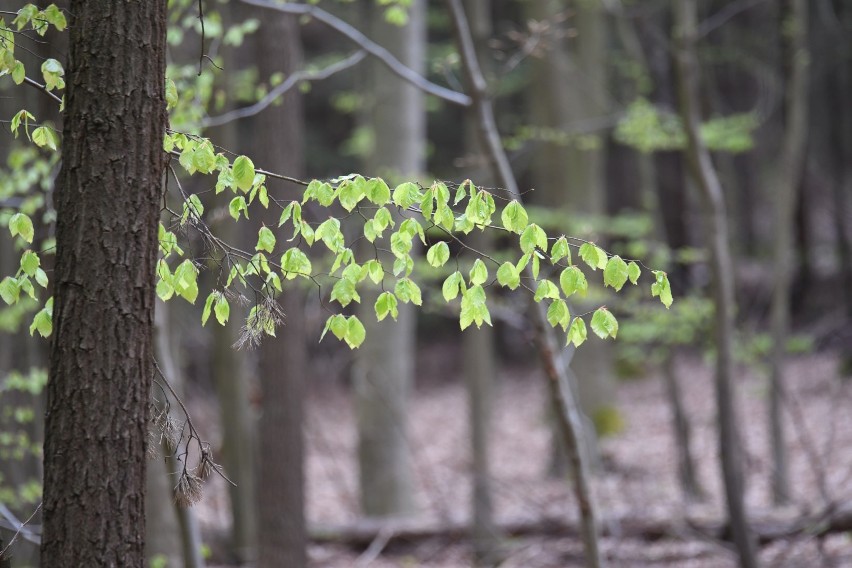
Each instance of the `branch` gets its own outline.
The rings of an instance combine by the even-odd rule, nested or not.
[[[42,506],[41,501],[28,519],[22,523],[18,521],[5,505],[0,504],[0,512],[16,529],[15,533],[8,543],[0,552],[0,560],[4,559],[6,553],[15,542],[19,536],[23,536],[27,540],[36,544],[40,544],[41,538],[25,528],[40,510]]]
[[[285,81],[277,86],[259,101],[250,106],[230,111],[218,116],[209,117],[201,121],[201,128],[221,126],[231,121],[256,115],[261,112],[295,86],[302,81],[310,81],[326,79],[337,73],[354,66],[364,59],[367,54],[365,50],[359,50],[345,59],[318,71],[301,70],[289,75]]]
[[[34,80],[28,77],[25,77],[24,80],[25,83],[36,88],[55,100],[58,103],[62,104],[62,99],[57,95],[48,90],[47,90],[46,86],[41,84]]]
[[[472,104],[471,97],[448,88],[435,84],[402,63],[386,49],[373,41],[360,31],[343,20],[316,6],[312,5],[290,3],[280,4],[267,0],[240,0],[242,3],[294,15],[308,15],[330,27],[345,36],[385,64],[390,71],[428,94],[461,106],[468,106]]]

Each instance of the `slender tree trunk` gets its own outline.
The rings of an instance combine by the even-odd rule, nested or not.
[[[709,153],[699,134],[700,116],[698,105],[698,70],[695,52],[697,13],[696,0],[674,0],[675,22],[676,59],[681,116],[687,133],[687,158],[696,184],[699,188],[707,209],[715,310],[716,389],[721,467],[731,532],[739,555],[739,563],[742,568],[758,567],[755,539],[749,527],[745,509],[742,466],[743,458],[735,407],[733,384],[733,343],[735,301],[734,296],[733,267],[728,241],[728,233],[724,195]]]
[[[771,331],[773,343],[770,365],[770,394],[769,425],[773,461],[772,488],[774,501],[779,504],[789,501],[789,469],[786,452],[782,412],[785,348],[790,325],[790,295],[794,257],[793,236],[796,196],[802,177],[808,133],[808,55],[807,45],[808,9],[806,0],[790,0],[789,17],[784,19],[785,25],[790,25],[787,49],[789,72],[786,99],[786,125],[782,154],[777,173],[774,196],[776,214],[774,239],[775,287],[773,292],[771,310]]]
[[[353,371],[359,435],[358,448],[360,491],[363,512],[370,517],[409,514],[413,507],[412,495],[413,491],[411,452],[407,436],[408,401],[414,378],[415,315],[410,306],[400,305],[398,321],[377,322],[373,307],[379,290],[366,290],[357,311],[367,331],[367,339],[357,352]],[[424,94],[415,87],[405,82],[377,63],[372,63],[369,92],[373,98],[367,117],[374,134],[375,146],[365,164],[370,175],[381,175],[391,179],[417,179],[424,169],[426,146]],[[415,0],[409,9],[409,23],[401,27],[385,23],[382,7],[368,7],[371,35],[406,65],[422,73],[425,60],[426,29],[424,0]],[[383,260],[390,262],[389,254]]]
[[[672,426],[678,459],[678,478],[682,489],[687,499],[692,500],[703,500],[703,491],[698,479],[691,448],[691,426],[683,402],[683,398],[678,379],[675,356],[671,351],[665,358],[663,365],[663,372],[666,394],[672,414]]]
[[[552,396],[557,401],[561,411],[557,417],[566,441],[566,450],[574,476],[573,483],[580,513],[587,566],[597,568],[604,565],[599,546],[599,530],[596,504],[590,482],[590,474],[584,442],[581,411],[566,375],[565,368],[557,355],[559,348],[555,333],[547,321],[546,310],[542,304],[536,304],[530,312],[536,326],[536,342]],[[472,101],[470,112],[476,119],[481,146],[486,150],[486,157],[494,179],[517,201],[523,200],[499,135],[491,102],[487,95],[487,85],[479,64],[466,15],[461,0],[447,0],[464,75]],[[527,267],[525,276],[532,277],[531,269]]]
[[[71,3],[70,52],[67,66],[62,155],[63,160],[55,195],[57,208],[56,259],[54,278],[54,319],[47,400],[42,565],[144,567],[145,450],[153,353],[154,280],[161,187],[165,158],[162,147],[166,118],[164,101],[166,1],[75,0]]]
[[[308,366],[307,345],[305,341],[304,292],[297,285],[287,288],[279,300],[286,317],[275,338],[266,337],[259,350],[259,372],[261,391],[259,430],[257,498],[259,548],[257,567],[262,568],[299,568],[307,565],[307,539],[304,495],[305,487],[304,464],[304,403]],[[285,94],[280,105],[270,107],[252,121],[249,144],[255,163],[299,177],[305,170],[302,95],[295,89]],[[256,34],[255,55],[261,80],[267,81],[275,71],[288,75],[302,68],[303,60],[298,19],[293,16],[275,13],[263,13],[264,21]],[[300,195],[294,186],[269,179],[267,183],[271,195],[284,199]],[[278,218],[271,216],[259,220],[272,227]]]

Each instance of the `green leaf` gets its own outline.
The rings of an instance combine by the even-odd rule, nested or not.
[[[460,326],[462,330],[466,329],[472,323],[476,323],[477,327],[481,327],[483,323],[491,324],[490,314],[486,304],[486,295],[484,290],[481,286],[477,285],[463,291],[462,296],[460,316]]]
[[[35,276],[37,270],[40,266],[40,260],[37,254],[30,250],[26,250],[22,256],[20,262],[20,268],[26,275],[31,277]]]
[[[604,307],[603,307],[596,310],[591,321],[591,328],[596,335],[602,339],[606,339],[608,337],[616,338],[618,331],[618,322],[611,312]]]
[[[398,299],[404,303],[410,302],[418,306],[422,305],[422,300],[421,291],[417,284],[408,278],[402,278],[396,283],[394,292]]]
[[[576,317],[571,324],[567,336],[567,343],[573,342],[576,347],[578,347],[587,340],[587,330],[586,325],[583,319],[579,317]]]
[[[668,310],[673,302],[673,298],[669,281],[665,272],[661,271],[653,271],[656,280],[654,284],[652,284],[651,289],[652,297],[658,297]]]
[[[291,280],[298,276],[310,276],[312,269],[311,261],[308,258],[300,249],[294,247],[287,250],[282,256],[280,263],[286,279]]]
[[[17,302],[20,294],[20,286],[17,280],[11,277],[7,276],[0,283],[0,296],[6,304],[11,305]]]
[[[534,298],[534,302],[539,302],[545,298],[560,299],[559,290],[555,284],[548,280],[541,280],[537,289]]]
[[[25,68],[22,62],[16,60],[15,65],[13,69],[11,74],[12,78],[16,85],[21,85],[24,81],[26,77],[25,74]]]
[[[267,253],[272,253],[276,244],[276,239],[272,231],[268,227],[264,226],[260,228],[258,235],[258,239],[255,251],[256,250],[269,252]]]
[[[278,227],[283,226],[292,216],[294,220],[294,226],[297,220],[296,217],[296,211],[298,211],[298,219],[301,220],[301,207],[298,202],[292,201],[283,209],[281,214],[279,218]]]
[[[632,284],[636,285],[640,276],[641,271],[637,263],[632,261],[627,265],[628,275],[629,280]]]
[[[555,264],[565,257],[569,265],[572,263],[570,247],[565,236],[561,236],[553,245],[551,249],[551,262]]]
[[[617,255],[610,258],[606,264],[603,275],[605,286],[612,286],[617,292],[621,289],[628,279],[628,267],[624,260]]]
[[[376,205],[383,206],[390,200],[390,190],[386,182],[380,178],[371,178],[366,185],[366,195],[368,200]]]
[[[35,277],[36,281],[42,288],[47,288],[49,282],[47,275],[43,269],[39,268],[36,270]]]
[[[246,202],[243,196],[237,196],[232,199],[229,204],[229,213],[232,218],[237,221],[239,220],[241,210],[244,214],[246,219],[248,219],[248,211]]]
[[[480,285],[486,282],[488,276],[488,272],[487,268],[481,259],[476,259],[472,268],[469,274],[469,281],[471,285]]]
[[[570,313],[567,305],[564,300],[559,299],[552,302],[547,312],[547,319],[551,326],[555,328],[558,325],[562,327],[563,331],[567,330],[570,322]]]
[[[212,310],[213,303],[216,298],[217,294],[216,292],[211,292],[208,296],[205,302],[204,309],[203,307],[201,322],[202,320],[202,326],[206,325],[207,320],[208,320]]]
[[[344,308],[353,301],[360,303],[360,296],[357,291],[355,285],[351,280],[345,279],[341,279],[336,282],[332,289],[330,300],[339,302]]]
[[[246,156],[241,155],[236,158],[233,163],[233,176],[238,188],[243,191],[247,191],[252,188],[255,176],[255,168],[251,159]]]
[[[512,200],[503,210],[501,214],[501,218],[503,226],[510,231],[520,234],[528,227],[528,216],[526,211],[522,205],[516,200]]]
[[[318,240],[322,240],[324,244],[328,247],[330,251],[336,253],[342,250],[345,246],[344,237],[340,229],[341,224],[339,220],[332,217],[320,224],[315,231],[314,238]]]
[[[430,247],[427,253],[427,262],[434,267],[441,267],[448,261],[450,254],[449,248],[446,242],[441,241]]]
[[[602,269],[606,267],[607,261],[607,254],[593,243],[584,243],[579,250],[580,257],[594,270],[600,268]]]
[[[337,195],[339,203],[350,213],[365,196],[365,188],[366,182],[362,176],[357,176],[356,178],[342,182],[338,188]]]
[[[28,243],[32,243],[34,238],[34,228],[31,220],[25,213],[17,213],[9,219],[8,226],[12,237],[19,236]]]
[[[316,180],[312,180],[309,184],[304,193],[302,203],[304,203],[312,199],[317,201],[325,207],[329,207],[334,202],[335,196],[334,190],[330,184]]]
[[[40,126],[33,131],[32,135],[32,139],[35,144],[40,147],[46,147],[52,150],[56,151],[58,147],[58,138],[55,132],[48,126]]]
[[[572,294],[579,292],[582,296],[586,293],[588,286],[586,278],[583,272],[577,266],[571,266],[563,270],[560,276],[560,286],[564,295],[569,298]]]
[[[520,240],[520,248],[525,253],[532,253],[536,246],[543,251],[547,252],[547,237],[545,231],[535,223],[528,225],[521,235]]]
[[[405,233],[397,231],[392,234],[390,240],[392,253],[398,258],[402,258],[407,257],[412,248],[412,237],[409,233]]]
[[[539,252],[535,251],[531,256],[532,262],[531,272],[534,279],[538,278],[540,270],[540,263]]]
[[[393,192],[393,203],[399,207],[406,209],[421,201],[423,196],[418,186],[411,182],[406,182],[396,187],[396,188]]]
[[[458,270],[446,278],[442,286],[442,294],[446,302],[449,302],[457,297],[463,284],[463,276]]]
[[[176,293],[191,303],[194,303],[198,293],[198,287],[197,282],[198,270],[192,262],[187,259],[180,264],[174,271],[172,284]]]
[[[220,293],[214,307],[214,314],[219,324],[224,326],[227,322],[229,318],[230,308],[228,300],[224,295]]]
[[[468,185],[472,186],[471,180],[466,180],[458,186],[455,196],[453,205],[456,205],[465,198],[467,194],[466,189]]]
[[[344,339],[351,349],[358,348],[364,341],[366,334],[365,328],[358,318],[354,315],[349,317],[345,334]]]
[[[393,319],[397,321],[398,313],[398,304],[397,299],[392,292],[384,292],[379,295],[375,304],[375,310],[378,321],[382,321],[390,314]]]
[[[171,110],[173,108],[177,105],[179,101],[177,89],[175,82],[172,80],[167,78],[166,81],[165,97],[167,104],[167,110]]]
[[[50,298],[46,303],[44,308],[38,312],[37,312],[29,329],[31,336],[36,331],[44,338],[49,337],[52,333],[52,316],[53,298]]]
[[[520,285],[520,274],[515,265],[510,262],[504,262],[499,268],[497,272],[497,279],[500,285],[510,288],[511,290],[515,290]]]
[[[326,323],[320,337],[320,342],[329,330],[339,339],[343,339],[347,333],[348,327],[348,322],[345,316],[339,314],[335,314],[327,319]]]

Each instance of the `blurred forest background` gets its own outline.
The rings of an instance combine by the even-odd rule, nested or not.
[[[691,98],[683,69],[691,45],[677,34],[686,20],[678,0],[464,0],[501,136],[531,216],[549,232],[595,241],[606,250],[668,272],[675,301],[669,311],[637,289],[617,296],[594,286],[571,310],[582,313],[605,303],[622,322],[616,342],[597,339],[561,354],[584,413],[586,447],[601,530],[601,556],[612,566],[840,566],[852,564],[852,82],[852,3],[848,0],[705,0],[698,3],[694,42],[698,87]],[[355,352],[329,338],[318,342],[327,313],[314,287],[284,294],[285,324],[258,348],[237,348],[248,307],[233,306],[229,324],[199,326],[202,303],[170,302],[157,304],[157,361],[235,486],[213,476],[194,507],[174,504],[174,456],[149,461],[147,546],[151,566],[581,566],[586,565],[570,464],[551,416],[554,403],[536,355],[526,298],[499,294],[491,309],[493,328],[459,330],[455,311],[427,297],[417,312],[401,307],[399,321],[376,323],[369,293],[356,308],[367,328],[367,341]],[[171,128],[207,135],[225,150],[246,154],[269,170],[302,179],[327,179],[356,172],[393,181],[437,179],[499,188],[477,137],[477,119],[436,85],[464,98],[467,87],[447,2],[417,0],[323,1],[284,14],[265,0],[203,1],[203,31],[196,1],[175,0],[170,8],[168,75],[177,85],[181,103],[171,113]],[[0,541],[5,544],[39,504],[47,341],[29,334],[35,302],[0,307]],[[37,219],[36,244],[49,249],[53,237],[51,192],[59,158],[10,135],[7,120],[25,106],[61,125],[54,100],[0,76],[0,208],[27,210]],[[228,199],[213,196],[211,179],[185,179],[184,190],[204,196],[211,228],[225,240],[253,249],[261,215],[238,228],[228,219]],[[753,564],[744,560],[729,481],[723,484],[718,438],[728,432],[731,465],[742,477],[746,517],[759,545]],[[66,37],[52,33],[18,38],[22,60],[64,59]],[[39,515],[16,537],[10,566],[38,566]],[[729,345],[733,414],[716,410],[725,349]],[[722,279],[733,285],[732,332],[715,320]],[[19,254],[6,232],[0,235],[0,273],[14,274]],[[281,199],[300,199],[301,187],[269,181],[270,193]],[[481,250],[500,250],[499,239],[473,233],[466,242]],[[711,251],[721,241],[731,250],[731,264],[720,273]],[[418,259],[438,287],[446,274]],[[708,184],[722,189],[714,203],[701,195]],[[190,232],[184,248],[201,250],[204,244]],[[699,116],[698,143],[691,138],[690,120]],[[24,4],[6,0],[3,14]]]

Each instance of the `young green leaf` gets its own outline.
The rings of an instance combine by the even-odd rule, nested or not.
[[[390,314],[393,319],[397,321],[398,313],[398,305],[397,298],[390,292],[384,292],[379,295],[375,304],[375,310],[378,321],[382,321]]]
[[[299,249],[294,247],[289,249],[282,255],[281,264],[283,274],[286,279],[291,280],[298,276],[308,277],[311,274],[312,268],[311,262],[305,254]]]
[[[504,227],[510,231],[520,234],[528,227],[528,216],[526,211],[522,205],[516,200],[512,200],[503,210],[501,214],[501,219]]]
[[[43,309],[37,312],[29,329],[31,336],[37,331],[41,337],[46,338],[50,336],[52,332],[52,298],[50,298]]]
[[[339,203],[350,213],[365,196],[366,182],[362,176],[357,176],[356,178],[342,182],[338,188],[337,195]]]
[[[355,315],[348,317],[344,339],[351,349],[358,348],[363,342],[366,335],[366,331],[363,325]]]
[[[525,253],[531,253],[537,247],[546,252],[547,250],[547,237],[545,231],[540,227],[533,223],[526,227],[520,237],[520,248]]]
[[[275,247],[276,239],[272,231],[267,227],[264,226],[260,228],[258,235],[258,239],[255,250],[260,251],[265,251],[269,253],[272,253]]]
[[[427,253],[427,262],[434,267],[441,267],[448,261],[450,254],[449,248],[446,242],[441,241],[430,247]]]
[[[240,190],[245,192],[252,188],[255,175],[255,168],[253,163],[249,157],[240,155],[234,160],[232,169],[235,182]]]
[[[593,315],[591,322],[591,328],[596,335],[602,339],[609,337],[616,338],[618,331],[618,323],[614,315],[604,307],[597,309]]]
[[[579,292],[582,296],[586,293],[588,286],[586,278],[583,272],[577,266],[571,266],[563,270],[560,276],[560,286],[565,296],[569,297],[573,294]]]
[[[469,281],[471,285],[480,285],[486,282],[488,276],[488,272],[487,268],[481,259],[476,259],[473,266],[470,271],[469,276]]]
[[[229,204],[229,214],[234,220],[238,221],[240,217],[240,212],[244,213],[246,219],[248,219],[248,210],[246,202],[244,196],[237,196],[232,199]]]
[[[534,296],[534,301],[538,302],[546,298],[555,299],[559,299],[560,297],[558,288],[554,283],[548,280],[541,280]]]
[[[600,268],[602,269],[606,267],[607,261],[607,257],[605,252],[593,243],[584,243],[579,250],[580,257],[594,270]]]
[[[386,182],[380,178],[371,178],[366,185],[366,196],[369,201],[377,205],[382,206],[386,204],[390,199],[390,190]]]
[[[206,299],[205,304],[203,308],[201,320],[202,322],[202,326],[206,325],[206,323],[212,311],[213,303],[216,298],[217,292],[211,292]]]
[[[637,263],[632,260],[628,265],[627,270],[628,268],[628,278],[632,284],[636,285],[641,273],[641,271]]]
[[[30,250],[26,250],[22,256],[20,262],[20,269],[26,274],[31,277],[35,276],[36,271],[40,265],[40,260],[37,254]]]
[[[224,326],[229,318],[230,307],[227,299],[223,293],[219,293],[214,308],[214,314],[219,324]]]
[[[330,300],[339,302],[343,308],[353,301],[360,303],[360,296],[357,291],[355,285],[351,280],[345,279],[341,279],[336,282],[332,289]]]
[[[561,236],[553,245],[551,249],[551,262],[555,264],[565,257],[569,265],[572,263],[570,247],[565,236]]]
[[[548,321],[554,329],[558,325],[562,327],[563,331],[567,330],[570,320],[570,313],[567,305],[564,300],[559,299],[552,302],[547,311],[547,317]]]
[[[409,301],[415,305],[422,306],[422,300],[421,291],[417,284],[408,278],[401,278],[396,284],[394,292],[398,299],[404,303],[408,303]]]
[[[652,297],[659,297],[661,301],[668,310],[673,302],[673,298],[669,281],[665,272],[661,271],[654,271],[656,281],[651,287]]]
[[[17,302],[20,294],[20,286],[17,279],[7,276],[0,283],[0,296],[6,304],[11,305]]]
[[[374,259],[369,261],[364,265],[366,269],[367,274],[371,281],[375,284],[379,284],[383,279],[384,275],[383,268],[381,264],[378,260]]]
[[[576,317],[571,324],[567,334],[567,343],[574,343],[575,347],[579,347],[587,339],[587,329],[584,321],[581,317]]]
[[[323,242],[331,252],[337,253],[345,247],[344,237],[340,229],[341,223],[337,218],[330,217],[315,229],[314,238]]]
[[[606,264],[603,275],[605,286],[612,286],[616,291],[620,291],[623,286],[626,282],[628,278],[628,266],[620,256],[616,255],[610,258]]]
[[[449,302],[457,297],[463,285],[463,277],[460,271],[456,271],[446,278],[442,286],[442,294],[446,302]]]
[[[8,226],[12,237],[19,236],[28,243],[32,243],[34,238],[34,228],[31,220],[25,213],[17,213],[9,219]]]
[[[393,203],[402,209],[406,209],[421,201],[423,196],[418,186],[411,182],[405,182],[394,189],[393,194]]]
[[[172,284],[176,293],[191,303],[194,303],[198,293],[198,288],[197,281],[198,271],[193,262],[188,259],[180,264],[174,271]]]
[[[513,290],[519,286],[520,282],[520,274],[515,265],[510,262],[504,262],[499,268],[497,272],[497,279],[499,284],[505,287],[507,287]]]

